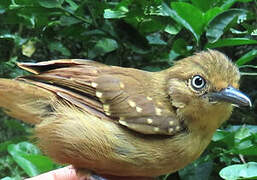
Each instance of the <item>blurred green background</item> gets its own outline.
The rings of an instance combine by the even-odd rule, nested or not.
[[[120,1],[116,0],[1,0],[0,5],[0,77],[13,78],[27,73],[16,67],[16,62],[36,62],[53,59],[68,58],[77,58],[92,59],[106,64],[143,69],[149,71],[158,71],[172,66],[174,61],[191,55],[196,52],[209,48],[220,50],[235,62],[240,69],[242,76],[241,89],[251,97],[253,104],[253,109],[236,109],[229,121],[216,132],[210,145],[203,155],[196,161],[180,171],[176,175],[165,175],[159,179],[178,179],[178,175],[182,180],[257,179],[257,111],[256,107],[257,85],[257,0],[251,0],[124,0]],[[0,178],[5,180],[12,179],[18,180],[33,176],[60,167],[42,154],[38,148],[31,141],[32,127],[8,117],[1,110],[0,115]]]

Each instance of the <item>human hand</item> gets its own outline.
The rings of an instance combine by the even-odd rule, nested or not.
[[[105,176],[105,178],[96,175],[92,175],[88,172],[89,173],[84,172],[83,175],[79,173],[77,173],[73,166],[68,166],[63,168],[62,168],[51,171],[34,177],[26,179],[27,180],[68,180],[153,180],[156,178],[144,177],[121,177],[109,176]]]
[[[47,180],[45,179],[50,180],[79,180],[79,178],[76,174],[76,170],[71,166],[67,166],[67,167],[62,168],[51,171],[34,177],[26,179],[27,180]]]

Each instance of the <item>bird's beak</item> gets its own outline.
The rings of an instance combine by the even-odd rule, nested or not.
[[[208,97],[210,101],[214,102],[217,101],[221,101],[231,103],[232,105],[239,106],[247,106],[252,107],[252,104],[250,99],[244,94],[238,90],[232,87],[233,86],[228,86],[228,87],[218,92],[216,92],[208,93],[207,96]]]

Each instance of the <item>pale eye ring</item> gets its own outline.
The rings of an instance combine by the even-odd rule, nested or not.
[[[192,77],[191,82],[191,86],[196,90],[200,90],[204,88],[206,84],[206,80],[201,76],[200,75],[196,75]]]

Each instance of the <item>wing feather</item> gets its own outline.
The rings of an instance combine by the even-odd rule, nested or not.
[[[172,135],[184,129],[183,120],[178,119],[170,104],[169,99],[165,94],[164,87],[158,87],[164,96],[159,99],[152,97],[153,91],[147,87],[155,85],[153,80],[153,73],[133,69],[109,66],[103,65],[94,61],[84,60],[57,60],[38,63],[20,63],[19,66],[24,69],[36,74],[19,78],[56,93],[56,95],[65,100],[101,118],[109,118],[135,131],[145,134],[161,134]],[[153,83],[153,85],[148,85],[149,81]]]

